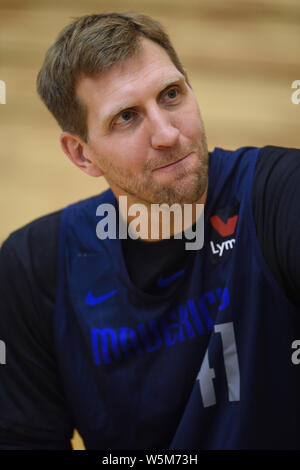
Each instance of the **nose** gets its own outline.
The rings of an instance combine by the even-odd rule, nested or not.
[[[151,116],[150,119],[151,144],[154,149],[161,149],[173,147],[176,143],[179,137],[180,131],[173,125],[171,118],[172,117],[167,111],[159,110],[154,111]]]

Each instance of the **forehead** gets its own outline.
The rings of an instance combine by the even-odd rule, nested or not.
[[[181,73],[175,66],[164,49],[153,41],[143,38],[141,41],[141,47],[139,53],[127,59],[124,62],[115,64],[107,70],[95,77],[81,77],[76,88],[76,92],[81,102],[85,104],[88,110],[88,117],[95,114],[99,117],[102,117],[111,111],[114,106],[118,105],[122,106],[122,102],[138,101],[141,99],[145,99],[158,89],[162,84],[184,77]]]

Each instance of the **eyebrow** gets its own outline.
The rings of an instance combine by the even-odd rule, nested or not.
[[[102,122],[105,124],[109,123],[111,120],[121,112],[125,110],[130,108],[134,108],[136,105],[133,101],[129,101],[121,104],[113,108],[113,109],[103,116]],[[158,88],[159,90],[158,95],[164,91],[167,87],[173,84],[178,84],[182,82],[185,82],[185,78],[182,74],[182,76],[176,76],[162,82]]]

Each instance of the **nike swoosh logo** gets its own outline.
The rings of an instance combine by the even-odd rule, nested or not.
[[[169,285],[170,284],[176,279],[184,273],[184,269],[181,270],[173,275],[169,277],[164,279],[161,274],[158,280],[158,284],[160,287],[164,287]]]
[[[215,215],[210,218],[211,223],[213,227],[222,237],[226,237],[233,234],[235,231],[236,226],[238,218],[238,216],[229,217],[226,223],[225,223],[221,220],[219,216]]]
[[[96,305],[113,296],[117,291],[117,290],[112,291],[103,295],[99,297],[94,297],[91,290],[90,290],[87,295],[86,298],[86,303],[91,306],[92,306]]]

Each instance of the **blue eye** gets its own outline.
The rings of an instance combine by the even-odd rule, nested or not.
[[[116,119],[114,121],[114,125],[119,126],[124,126],[127,124],[125,123],[130,123],[135,120],[136,114],[134,111],[130,110],[124,110],[124,111],[120,113]]]
[[[177,96],[177,90],[175,89],[170,89],[167,93],[168,97],[172,99],[176,98]]]
[[[121,113],[120,117],[125,121],[126,121],[130,120],[132,116],[132,112],[130,111],[125,111]]]

